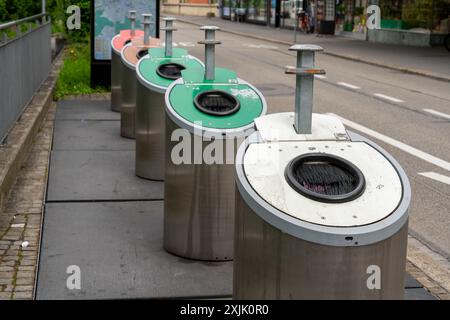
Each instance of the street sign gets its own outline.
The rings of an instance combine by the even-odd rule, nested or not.
[[[111,39],[122,30],[131,28],[127,13],[131,10],[137,10],[136,28],[140,28],[142,14],[149,13],[153,15],[152,19],[155,23],[150,31],[150,35],[154,37],[159,37],[159,0],[91,0],[91,87],[100,86],[98,85],[109,87],[111,75]]]

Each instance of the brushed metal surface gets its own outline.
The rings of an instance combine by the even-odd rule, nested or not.
[[[282,232],[266,222],[253,212],[237,192],[236,201],[235,250],[233,292],[233,299],[403,299],[404,293],[404,277],[406,261],[406,253],[408,222],[393,236],[377,243],[365,246],[345,247],[326,246],[299,239]],[[369,265],[376,265],[380,267],[381,273],[381,289],[370,290],[367,286],[367,281],[370,275],[366,272]]]
[[[117,54],[114,50],[110,50],[112,51],[111,70],[111,110],[116,112],[120,112],[121,104],[122,93],[121,82],[121,71],[122,67],[121,62],[121,56]]]
[[[166,159],[164,217],[164,248],[169,252],[182,257],[199,260],[214,261],[222,261],[233,260],[233,250],[235,197],[234,168],[233,164],[174,164],[171,158],[172,148],[180,142],[171,140],[172,131],[179,128],[171,119],[166,116]],[[200,137],[187,132],[191,139],[191,161],[201,159],[203,151],[210,142],[202,142]],[[234,159],[237,141],[233,141],[235,150],[226,153],[226,156]],[[193,151],[195,143],[199,147],[197,152]],[[223,152],[227,149],[224,143]]]
[[[136,175],[142,178],[154,180],[164,180],[165,164],[165,107],[164,94],[153,91],[149,89],[137,81],[136,98]]]
[[[121,86],[122,90],[121,105],[120,109],[121,117],[121,136],[127,138],[134,139],[135,137],[136,108],[136,86],[137,82],[135,70],[130,69],[122,63],[121,80],[122,85]]]
[[[9,131],[16,122],[31,99],[47,77],[51,68],[51,24],[47,22],[30,30],[20,33],[16,36],[10,38],[4,42],[0,42],[0,143],[7,136]],[[14,25],[18,21],[14,21],[6,25]],[[1,31],[0,36],[4,36]]]

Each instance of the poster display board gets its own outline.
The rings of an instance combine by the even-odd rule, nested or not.
[[[142,14],[147,13],[152,14],[154,23],[151,27],[151,36],[155,37],[159,37],[159,0],[91,0],[91,86],[95,87],[99,85],[106,86],[110,86],[111,41],[114,36],[124,29],[130,29],[130,23],[128,16],[130,10],[137,10],[136,28],[140,28],[141,24]]]

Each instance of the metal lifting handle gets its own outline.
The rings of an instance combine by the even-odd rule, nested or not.
[[[173,32],[177,30],[177,29],[173,27],[173,22],[177,19],[172,17],[171,17],[167,17],[162,19],[165,23],[165,27],[160,29],[165,31],[165,54],[168,58],[172,56],[173,36]]]
[[[131,23],[131,33],[130,31],[131,36],[135,36],[135,32],[136,16],[136,10],[130,10],[129,13],[129,19]]]
[[[205,45],[205,80],[214,80],[215,76],[215,46],[222,43],[219,41],[215,40],[215,32],[221,28],[214,26],[204,26],[199,29],[205,30],[205,40],[197,43]]]
[[[152,14],[142,14],[143,18],[144,32],[144,45],[149,45],[150,41],[150,27]]]
[[[297,51],[297,67],[286,67],[285,74],[296,74],[295,114],[295,121],[294,125],[295,129],[298,134],[311,134],[312,126],[313,93],[314,75],[319,74],[325,74],[325,70],[314,68],[315,52],[318,51],[323,51],[322,47],[315,45],[304,45],[296,44],[289,48],[290,51]]]

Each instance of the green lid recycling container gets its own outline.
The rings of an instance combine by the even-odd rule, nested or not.
[[[164,18],[166,25],[163,29],[166,33],[164,48],[155,48],[149,49],[149,54],[138,62],[136,69],[136,75],[138,80],[136,97],[136,146],[135,169],[136,175],[142,178],[154,180],[164,180],[165,160],[165,107],[164,96],[167,89],[174,81],[181,77],[181,71],[193,69],[198,70],[203,73],[203,63],[198,59],[192,56],[184,49],[172,47],[172,32],[175,31],[173,24],[174,18]]]
[[[234,160],[238,144],[254,131],[254,119],[266,113],[266,101],[262,94],[252,85],[238,78],[234,71],[215,67],[214,58],[214,46],[219,43],[213,36],[218,27],[202,27],[206,35],[206,41],[199,42],[206,45],[205,70],[183,70],[181,79],[176,80],[167,90],[165,95],[166,107],[166,156],[164,222],[164,247],[168,252],[187,258],[208,261],[225,261],[233,259],[233,251],[235,186],[233,168]]]

